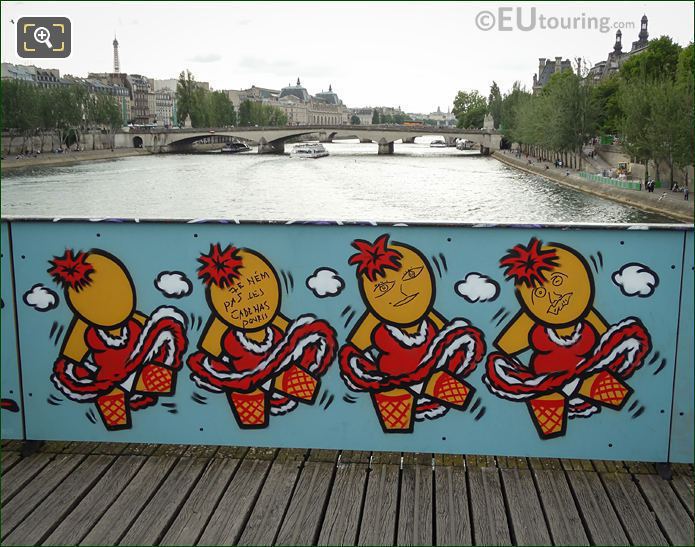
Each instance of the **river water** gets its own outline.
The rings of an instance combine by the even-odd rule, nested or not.
[[[331,156],[315,160],[249,153],[237,154],[199,154],[143,156],[69,166],[34,168],[3,174],[1,215],[29,216],[107,218],[168,218],[172,219],[213,218],[256,220],[325,220],[537,223],[555,222],[606,223],[673,222],[666,218],[566,188],[539,177],[517,171],[491,158],[450,148],[431,148],[426,140],[413,144],[396,144],[394,156],[377,156],[376,144],[349,142],[326,144]]]

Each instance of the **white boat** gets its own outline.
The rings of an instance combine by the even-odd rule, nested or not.
[[[291,157],[314,159],[328,156],[329,154],[323,145],[319,143],[313,144],[300,144],[294,146],[290,154]]]
[[[435,139],[430,142],[430,147],[445,147],[447,146],[445,141],[444,140],[445,139],[440,139]]]
[[[220,153],[236,153],[243,152],[251,150],[251,148],[245,144],[240,142],[227,142],[221,150]]]

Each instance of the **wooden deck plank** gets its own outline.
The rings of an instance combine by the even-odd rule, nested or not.
[[[504,486],[514,539],[515,545],[549,545],[551,541],[550,536],[542,509],[530,470],[526,469],[512,469],[501,469],[502,482]]]
[[[1,502],[3,506],[7,503],[28,483],[37,475],[55,458],[54,454],[35,453],[27,457],[21,458],[2,478],[2,498]]]
[[[535,462],[531,459],[534,476],[552,539],[555,545],[590,545],[583,526],[570,489],[563,471],[556,469],[548,469],[546,465],[541,462]]]
[[[3,545],[34,545],[42,541],[63,519],[89,490],[114,460],[113,456],[95,455],[86,457],[75,470],[61,482],[3,541]]]
[[[207,524],[199,540],[199,545],[230,545],[236,543],[251,512],[259,491],[262,486],[272,462],[268,460],[252,459],[244,459],[238,469]]]
[[[636,545],[668,545],[667,541],[659,529],[656,519],[645,502],[639,490],[628,473],[601,473],[601,479],[631,544]]]
[[[294,489],[302,470],[303,455],[293,451],[281,450],[272,466],[238,543],[240,545],[271,545],[277,535]]]
[[[433,471],[430,461],[430,465],[416,464],[406,464],[402,469],[400,503],[396,542],[397,545],[425,545],[434,544],[433,529]]]
[[[671,543],[675,545],[692,545],[694,534],[693,522],[669,485],[667,481],[662,480],[658,475],[640,474],[634,476],[639,484],[642,491]]]
[[[1,516],[1,527],[3,538],[5,537],[51,493],[61,482],[68,475],[84,460],[84,455],[68,455],[58,454],[50,461],[33,480],[18,492],[3,508]]]
[[[296,488],[289,505],[286,515],[275,543],[279,545],[313,545],[319,534],[325,506],[329,495],[329,490],[335,469],[335,465],[331,462],[325,461],[308,461],[305,465]]]
[[[368,475],[368,465],[359,463],[340,463],[336,469],[334,481],[318,541],[318,545],[356,545],[362,502]]]
[[[20,461],[21,457],[19,452],[11,451],[7,451],[3,450],[2,455],[2,462],[1,467],[3,476],[17,463]]]
[[[358,545],[393,545],[396,525],[399,472],[399,466],[391,464],[379,464],[372,466],[368,477],[366,494],[359,533]]]
[[[692,475],[688,476],[683,474],[677,474],[672,477],[671,485],[674,490],[686,509],[691,518],[693,518],[693,504],[695,496],[694,489],[693,479]]]
[[[126,532],[131,524],[137,517],[140,512],[157,490],[162,482],[176,463],[176,458],[168,456],[150,456],[127,486],[118,497],[110,506],[82,541],[81,545],[115,545]]]
[[[465,468],[462,464],[458,466],[446,465],[435,465],[435,487],[436,503],[435,528],[437,545],[470,545],[472,540]]]
[[[204,458],[181,457],[151,500],[129,527],[126,534],[118,544],[123,545],[152,545],[157,543],[165,533],[171,521],[176,515],[180,507],[195,485],[195,483],[203,472],[208,460]]]
[[[62,521],[59,525],[43,543],[47,545],[75,545],[79,543],[121,493],[145,462],[146,457],[126,455],[117,457],[116,460],[91,490],[81,501]]]
[[[603,487],[599,478],[595,472],[581,471],[568,471],[567,475],[577,500],[577,504],[583,516],[589,537],[593,543],[600,545],[624,545],[629,542],[623,530],[620,522],[611,505],[607,494]]]
[[[511,540],[498,471],[495,467],[488,467],[485,462],[477,462],[486,467],[469,467],[468,471],[470,500],[473,523],[473,539],[475,544],[494,545],[510,544]]]
[[[194,545],[201,534],[213,511],[239,465],[240,460],[228,458],[216,458],[209,462],[202,476],[191,493],[186,500],[179,513],[161,541],[162,545]]]

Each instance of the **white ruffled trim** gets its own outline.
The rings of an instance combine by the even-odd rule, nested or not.
[[[306,315],[298,318],[290,327],[280,342],[273,350],[271,354],[253,369],[241,372],[224,372],[212,369],[207,358],[203,360],[202,364],[205,370],[213,376],[222,380],[239,380],[256,374],[264,370],[275,360],[277,355],[287,346],[291,333],[303,326],[315,322],[316,318],[310,315]],[[316,360],[307,368],[308,372],[313,372],[318,368],[327,350],[327,344],[324,336],[319,333],[313,333],[301,339],[298,344],[292,351],[279,365],[277,369],[278,372],[288,368],[292,363],[300,358],[305,348],[312,344],[318,344],[318,348],[316,354]]]
[[[274,406],[270,406],[270,415],[283,415],[288,413],[295,409],[298,405],[298,402],[289,399],[284,405],[278,407]],[[282,399],[286,397],[273,393],[272,396],[273,399]]]
[[[417,332],[411,335],[397,327],[390,325],[385,325],[386,329],[390,332],[393,337],[403,345],[407,347],[420,346],[426,342],[427,334],[427,321],[423,320]]]
[[[427,419],[431,420],[436,419],[446,414],[450,409],[446,406],[441,404],[435,408],[421,411],[416,411],[415,418],[416,421],[423,421]],[[432,403],[434,401],[424,397],[417,400],[416,405]]]
[[[612,372],[620,374],[633,364],[635,355],[641,347],[640,341],[634,338],[626,338],[612,350],[610,354],[603,359],[597,362],[589,371],[596,371],[608,367],[621,353],[627,353],[627,357],[619,369]],[[635,318],[628,318],[609,328],[602,337],[594,353],[598,353],[607,341],[609,337],[620,330],[636,323]]]
[[[589,417],[594,414],[600,412],[600,408],[594,405],[583,399],[578,397],[573,399],[569,400],[568,418],[585,418]],[[589,406],[585,410],[581,411],[576,411],[572,409],[572,405],[578,406],[579,405],[587,404],[588,402]]]
[[[552,342],[559,346],[564,347],[569,347],[577,343],[580,338],[584,323],[580,322],[575,326],[575,330],[569,338],[565,338],[557,334],[555,330],[550,328],[546,328],[546,333]]]
[[[257,355],[266,353],[271,348],[274,338],[273,330],[268,326],[266,329],[266,335],[263,342],[257,343],[246,337],[242,331],[236,331],[235,334],[244,349]]]
[[[98,397],[98,393],[78,393],[74,392],[69,389],[59,380],[55,374],[51,374],[51,380],[57,389],[71,400],[76,401],[84,402],[85,401],[92,401]],[[71,378],[80,383],[84,383],[83,381],[75,378],[70,374]],[[66,368],[66,374],[68,374],[67,366]]]
[[[96,329],[97,334],[102,341],[109,347],[113,348],[117,348],[124,347],[128,341],[129,335],[129,330],[127,326],[122,327],[122,332],[120,336],[116,337],[111,336],[106,330],[100,329]]]
[[[187,324],[186,317],[179,312],[176,308],[163,306],[156,309],[145,324],[143,329],[133,350],[129,359],[132,361],[143,350],[143,345],[151,329],[161,320],[167,318],[179,323],[186,332]],[[152,347],[146,356],[143,362],[147,362],[155,356],[164,344],[168,347],[165,359],[162,365],[167,366],[172,366],[176,349],[174,336],[170,331],[166,330],[161,332],[152,345]]]

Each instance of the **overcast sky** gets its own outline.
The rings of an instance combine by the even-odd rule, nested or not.
[[[2,62],[32,64],[16,54],[16,20],[23,16],[64,16],[72,20],[72,56],[62,60],[36,60],[36,66],[58,68],[61,72],[84,77],[90,71],[112,71],[112,41],[115,33],[120,43],[121,70],[157,78],[175,78],[183,68],[189,68],[198,80],[208,81],[215,89],[244,88],[254,85],[278,89],[300,78],[312,95],[331,85],[348,106],[400,106],[408,112],[431,112],[439,106],[446,111],[459,89],[478,89],[486,95],[494,79],[505,92],[517,79],[529,88],[540,57],[584,58],[591,64],[605,59],[614,44],[616,25],[635,25],[623,30],[624,50],[638,37],[640,16],[648,14],[650,39],[667,34],[683,46],[693,40],[693,2],[599,2],[525,3],[313,2],[309,3],[217,2],[2,2]],[[577,29],[551,29],[560,17],[575,17]],[[603,30],[583,28],[593,24],[590,18],[603,19]],[[491,30],[482,30],[479,26],[497,25]],[[533,24],[535,8],[535,29],[520,30]],[[498,24],[512,30],[499,30]]]

